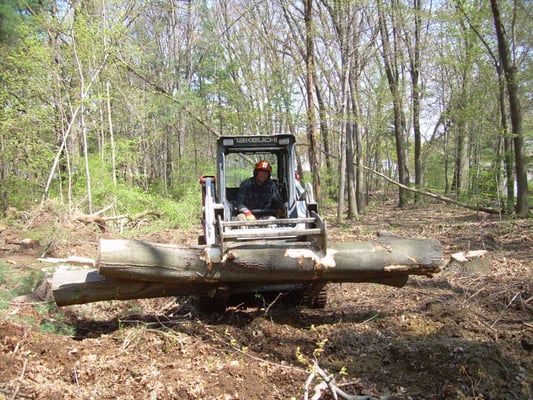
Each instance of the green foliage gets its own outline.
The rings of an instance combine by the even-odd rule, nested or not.
[[[6,305],[1,302],[8,302],[15,297],[33,292],[36,288],[44,279],[44,274],[42,271],[35,269],[23,269],[0,262],[0,306],[4,309]]]
[[[159,207],[170,223],[194,222],[199,211],[198,176],[212,171],[214,140],[218,134],[266,134],[291,131],[297,134],[306,132],[305,60],[301,57],[299,38],[292,35],[300,29],[293,5],[282,9],[277,4],[262,3],[241,15],[233,8],[224,9],[216,2],[166,4],[158,2],[124,4],[120,2],[66,2],[58,10],[53,2],[30,0],[0,0],[0,103],[0,208],[12,205],[22,210],[40,201],[55,155],[68,127],[72,127],[65,148],[74,171],[73,204],[85,207],[88,191],[81,154],[89,152],[93,211],[113,203],[113,212],[130,214]],[[494,24],[487,2],[441,3],[433,10],[422,8],[423,27],[421,41],[422,121],[434,144],[445,136],[451,176],[454,159],[462,147],[471,164],[495,164],[500,127],[497,74],[487,47],[495,49]],[[395,159],[392,100],[381,58],[372,56],[362,62],[357,93],[361,101],[360,124],[366,128],[362,146],[365,166]],[[317,50],[316,86],[325,102],[325,114],[319,118],[329,131],[330,160],[339,160],[341,124],[347,123],[340,107],[342,96],[339,78],[340,43],[328,18],[317,20],[316,28]],[[529,8],[515,16],[507,3],[502,6],[504,22],[510,25],[512,16],[519,83],[527,94],[532,66],[525,54],[529,37]],[[427,186],[442,191],[447,183],[441,146],[431,145],[423,164]],[[337,201],[339,173],[335,167],[323,172],[321,204]],[[495,196],[495,186],[483,175],[478,189],[475,177],[471,175],[469,190],[478,196]],[[64,174],[55,178],[49,196],[67,200],[67,180]],[[407,120],[413,115],[409,105],[409,75],[406,70],[403,92]],[[377,54],[375,44],[363,42],[349,53]],[[110,142],[112,121],[117,184],[112,181]],[[377,191],[380,180],[368,174],[362,186]],[[531,135],[531,113],[523,106],[525,135]],[[412,20],[415,11],[406,3],[401,4],[406,20]],[[409,68],[408,62],[398,57],[399,68]],[[317,4],[316,12],[326,12],[324,5]],[[81,135],[87,133],[87,149]],[[366,13],[365,4],[357,12]]]
[[[39,323],[39,330],[46,333],[52,333],[62,335],[66,335],[71,336],[75,334],[75,326],[71,325],[67,320],[64,313],[59,309],[52,303],[40,306],[36,306],[39,313],[39,315],[42,319]]]
[[[46,333],[52,333],[56,334],[61,335],[71,336],[75,334],[75,327],[69,324],[59,320],[51,320],[43,319],[39,325],[39,330]]]
[[[7,42],[13,39],[16,35],[16,13],[11,1],[5,0],[1,0],[0,3],[0,42]]]
[[[440,152],[433,152],[428,155],[427,161],[425,164],[424,172],[424,176],[425,186],[433,189],[440,188],[444,188],[446,184],[446,177],[443,171],[445,171],[445,160],[444,155]]]
[[[43,271],[37,270],[32,269],[27,272],[22,274],[18,280],[13,286],[14,290],[14,294],[19,295],[26,294],[31,292],[36,289],[39,284],[43,281],[45,275]]]
[[[4,285],[7,283],[7,279],[9,270],[9,266],[8,265],[1,262],[0,263],[0,285]]]
[[[485,167],[477,171],[470,170],[472,176],[471,180],[473,183],[472,194],[477,195],[483,205],[487,202],[497,203],[498,196],[499,198],[501,194],[499,192],[498,183],[495,177],[495,172],[493,168]]]
[[[3,187],[6,191],[8,196],[8,203],[13,207],[20,210],[27,210],[36,204],[42,196],[42,187],[41,180],[34,178],[30,179],[13,175],[8,177],[6,182],[4,183]]]
[[[18,296],[32,293],[42,282],[45,278],[45,273],[39,269],[27,268],[21,268],[0,262],[0,310],[6,309],[9,301]],[[42,320],[39,324],[39,328],[41,331],[66,335],[70,335],[74,334],[75,328],[67,322],[65,322],[65,315],[52,303],[48,303],[35,306],[38,313]],[[22,322],[33,325],[38,322],[34,318],[25,318]]]
[[[482,393],[479,393],[479,389],[483,381],[487,379],[487,374],[483,369],[479,368],[475,373],[471,373],[465,365],[460,365],[460,373],[466,377],[467,388],[465,391],[468,393],[463,393],[463,391],[458,391],[457,398],[463,400],[481,400],[486,399]]]
[[[132,216],[147,210],[156,210],[162,213],[162,218],[149,225],[153,227],[180,227],[188,229],[195,226],[200,219],[201,211],[201,199],[200,186],[198,182],[199,173],[190,172],[192,165],[182,167],[190,171],[182,173],[182,178],[176,181],[173,187],[168,190],[162,181],[155,179],[148,185],[144,176],[129,177],[123,176],[117,179],[116,186],[113,181],[110,163],[102,162],[98,156],[91,156],[89,162],[89,168],[91,179],[91,188],[93,213],[112,204],[112,212],[116,215],[127,214]],[[9,204],[21,210],[32,208],[41,200],[44,176],[39,179],[25,179],[9,176],[4,188],[8,190],[9,196]],[[54,221],[61,221],[69,212],[64,203],[67,198],[68,180],[65,173],[53,179],[49,197],[58,200],[43,204],[39,212],[53,215]],[[72,167],[72,194],[73,206],[80,206],[83,212],[88,212],[84,207],[87,203],[87,179],[84,166],[78,161],[78,165]],[[50,231],[36,234],[45,237],[55,236],[61,232],[55,232],[56,227],[51,221],[49,225]],[[128,154],[136,154],[130,149]],[[212,169],[206,166],[206,170]]]
[[[338,174],[338,171],[329,170],[326,168],[321,168],[321,178],[324,183],[322,187],[324,191],[323,195],[327,201],[329,199],[331,204],[329,205],[336,203],[338,198],[339,186],[339,182],[337,178]],[[308,179],[311,180],[311,176],[309,176]]]
[[[178,200],[177,202],[168,200],[162,204],[166,205],[169,202],[168,212],[166,207],[161,207],[164,214],[171,218],[172,221],[176,221],[181,226],[190,228],[198,225],[201,217],[201,202],[200,185],[194,188],[190,187],[186,190]],[[173,210],[173,213],[169,212]]]
[[[54,110],[50,98],[51,75],[49,71],[51,57],[47,43],[43,41],[39,31],[33,24],[33,19],[25,7],[35,6],[37,2],[10,2],[0,1],[1,34],[0,49],[2,56],[0,60],[0,102],[3,106],[0,110],[0,194],[6,202],[19,208],[26,208],[32,203],[24,197],[32,197],[39,189],[51,157],[46,144],[52,139]]]
[[[200,186],[195,178],[194,185],[185,185],[179,190],[175,191],[172,198],[167,195],[155,184],[155,189],[151,188],[145,189],[133,183],[128,183],[122,178],[117,180],[117,185],[113,181],[110,166],[93,157],[90,162],[91,180],[91,189],[93,204],[93,212],[112,204],[115,215],[127,214],[132,216],[147,210],[158,210],[162,215],[162,219],[150,225],[152,228],[164,226],[190,228],[200,220],[201,208],[201,201]],[[79,174],[76,178],[73,188],[74,197],[81,200],[86,196],[87,188],[87,180],[85,174]],[[142,177],[137,181],[142,182]]]
[[[42,6],[40,0],[0,0],[0,43],[12,43],[20,38],[21,22],[31,23],[32,16],[27,10],[39,11]]]

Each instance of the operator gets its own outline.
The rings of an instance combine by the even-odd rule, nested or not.
[[[253,176],[243,181],[240,186],[237,198],[236,205],[238,211],[237,220],[255,220],[256,218],[251,210],[257,209],[272,210],[278,210],[277,214],[281,216],[284,205],[277,185],[271,178],[271,174],[272,168],[270,164],[267,160],[261,160],[255,166]]]

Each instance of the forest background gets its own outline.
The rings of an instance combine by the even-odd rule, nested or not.
[[[183,224],[198,221],[201,210],[198,177],[215,173],[215,140],[222,135],[293,133],[298,139],[298,157],[303,178],[312,184],[320,204],[335,204],[338,219],[357,219],[376,192],[397,196],[400,207],[424,200],[421,191],[500,213],[527,217],[531,200],[528,190],[532,177],[532,83],[533,3],[525,0],[414,0],[196,1],[127,0],[0,0],[0,101],[0,211],[5,215],[11,207],[24,210],[51,197],[88,214],[104,209],[117,215],[158,208],[167,220]],[[394,187],[384,177],[399,183]]]

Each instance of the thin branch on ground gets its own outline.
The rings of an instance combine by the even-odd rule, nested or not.
[[[16,395],[17,397],[22,398],[28,398],[30,399],[35,398],[31,395],[19,392]],[[12,394],[12,391],[5,389],[0,388],[0,393],[5,394],[3,395],[8,395]]]
[[[339,399],[339,398],[347,400],[386,400],[390,396],[385,395],[378,397],[371,395],[353,395],[346,392],[339,387],[335,382],[334,377],[330,377],[319,365],[315,359],[311,368],[311,371],[306,381],[304,392],[304,399],[308,400],[309,388],[317,375],[323,380],[314,387],[314,394],[311,400],[318,400],[321,398],[324,391],[328,390],[335,400]]]
[[[521,297],[521,293],[519,292],[517,292],[511,300],[501,312],[491,326],[492,329],[499,321],[501,319],[503,315],[509,308],[512,304],[517,298]]]
[[[283,293],[278,293],[277,297],[270,303],[268,305],[265,310],[264,314],[267,315],[272,307],[283,295]]]
[[[17,396],[20,389],[20,384],[24,377],[26,372],[28,361],[27,357],[26,359],[25,357],[23,364],[22,370],[20,376],[19,375],[17,386],[15,390],[12,395],[11,399],[14,400]]]

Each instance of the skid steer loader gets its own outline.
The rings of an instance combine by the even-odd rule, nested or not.
[[[202,223],[203,233],[199,238],[199,244],[207,246],[212,257],[220,259],[234,246],[273,243],[290,248],[293,242],[306,242],[317,251],[327,251],[327,234],[326,225],[318,212],[311,185],[303,186],[300,182],[295,157],[295,137],[289,133],[269,136],[227,136],[219,138],[217,144],[217,176],[202,176],[200,180],[202,191]],[[237,219],[238,211],[236,205],[237,196],[241,182],[250,177],[255,165],[259,160],[268,160],[272,167],[271,177],[278,187],[284,203],[283,210],[257,209],[251,210],[258,219],[251,221],[241,221]],[[223,293],[226,298],[241,291],[263,296],[267,294],[291,294],[290,297],[310,307],[324,307],[326,300],[325,284],[296,284],[289,285],[247,286],[232,288],[232,293]],[[213,296],[215,304],[222,301]],[[276,214],[279,218],[273,219]]]
[[[371,240],[360,242],[328,242],[325,222],[319,215],[311,188],[302,186],[296,173],[295,152],[295,138],[290,135],[246,136],[222,137],[217,141],[217,176],[204,176],[200,179],[203,199],[202,219],[203,231],[198,245],[164,244],[122,239],[99,239],[98,258],[93,264],[96,268],[71,271],[56,271],[52,284],[53,297],[59,306],[109,300],[122,300],[168,296],[191,296],[199,300],[199,306],[207,311],[225,311],[227,306],[252,303],[267,308],[280,299],[312,308],[322,308],[326,303],[326,284],[331,283],[356,282],[376,283],[396,287],[404,287],[410,275],[430,276],[439,272],[443,262],[442,245],[437,240],[402,238],[391,235],[381,235]],[[272,218],[278,210],[252,210],[258,220],[239,221],[236,206],[237,194],[242,181],[250,176],[259,160],[268,160],[272,165],[272,177],[278,186],[283,200],[282,217]]]

